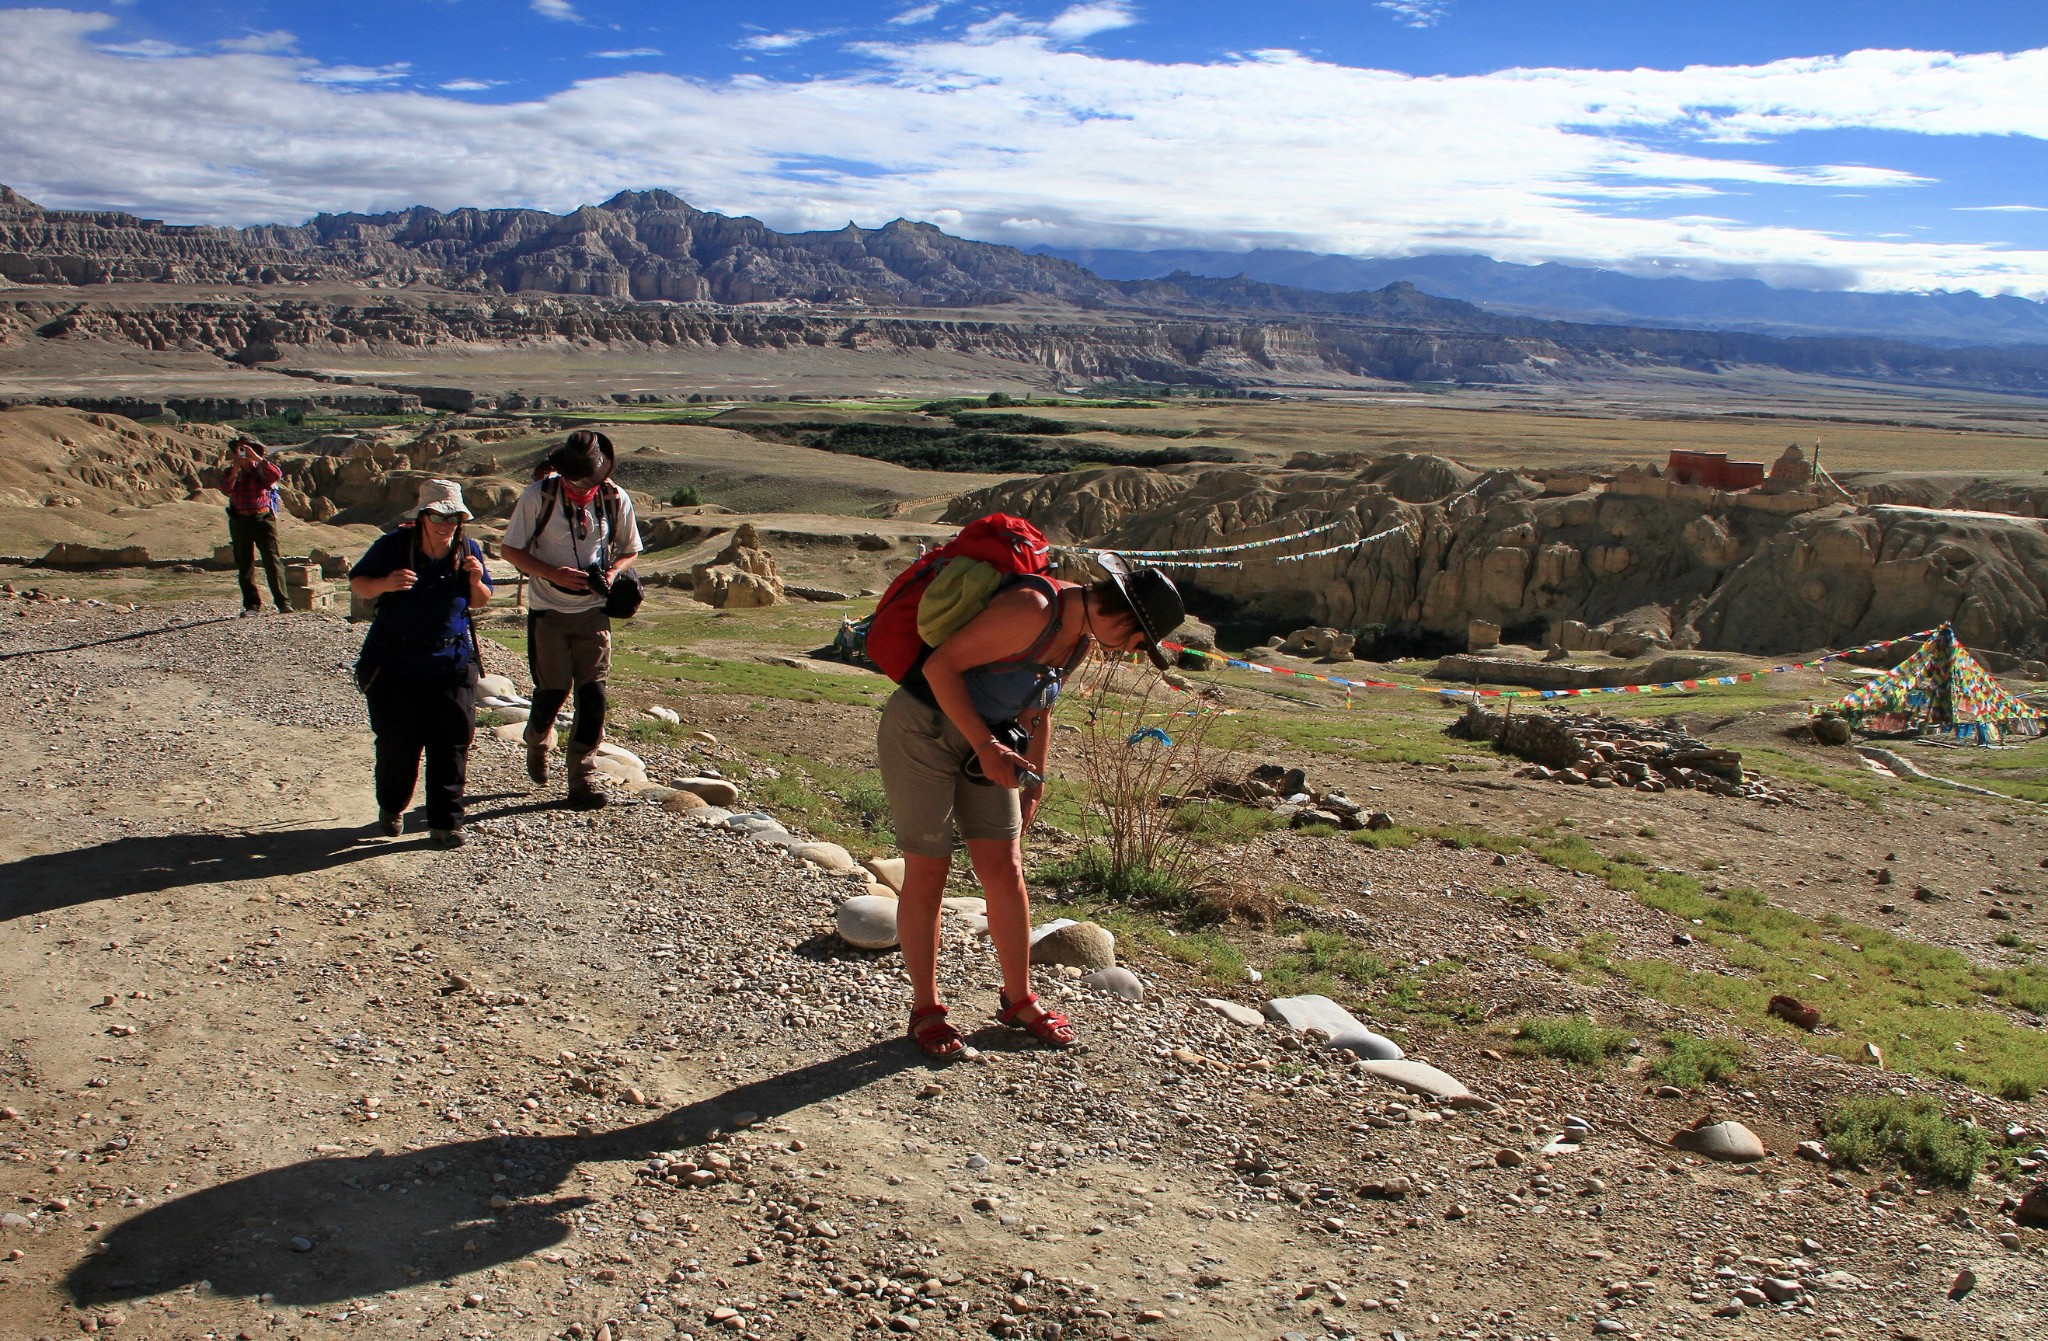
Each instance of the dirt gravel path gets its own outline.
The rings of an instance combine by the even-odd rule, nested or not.
[[[905,993],[894,955],[850,951],[828,931],[841,884],[767,847],[635,803],[574,815],[528,789],[513,746],[479,739],[470,845],[453,853],[370,836],[369,741],[346,671],[358,634],[325,616],[234,619],[51,655],[6,656],[230,613],[219,603],[122,613],[51,603],[0,612],[0,700],[12,705],[0,759],[0,1336],[34,1338],[116,1329],[121,1337],[839,1337],[876,1332],[1031,1338],[1740,1335],[1760,1319],[1781,1335],[2031,1336],[2048,1307],[2039,1240],[2015,1253],[1993,1239],[1997,1195],[1889,1190],[1782,1158],[1733,1169],[1645,1146],[1626,1129],[1690,1119],[1598,1074],[1504,1056],[1444,1034],[1429,1054],[1496,1102],[1491,1112],[1441,1109],[1402,1096],[1343,1057],[1216,1014],[1184,969],[1133,952],[1148,999],[1113,1002],[1048,974],[1090,1044],[1077,1054],[1043,1053],[992,1027],[974,1032],[981,1059],[932,1073],[898,1037]],[[1488,881],[1484,853],[1360,854],[1387,900],[1368,906],[1504,957],[1513,929],[1435,902],[1437,888]],[[1766,1067],[1743,1112],[1778,1150],[1791,1134],[1772,1102],[1847,1078],[1807,1057]],[[995,973],[986,944],[948,924],[947,988],[968,1021],[992,1004]],[[1737,1308],[1730,1292],[1766,1277],[1810,1283],[1781,1306]],[[1571,1114],[1593,1125],[1577,1152],[1543,1152]],[[1280,836],[1276,864],[1313,864],[1302,839]],[[1588,918],[1632,913],[1586,890]],[[1976,1288],[1948,1298],[1964,1267]]]

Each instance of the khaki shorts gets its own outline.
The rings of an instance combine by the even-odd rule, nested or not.
[[[955,825],[963,838],[1017,840],[1022,832],[1020,793],[1014,789],[971,782],[961,770],[975,751],[943,712],[899,689],[886,704],[877,734],[878,761],[900,849],[907,854],[943,859],[951,857]]]

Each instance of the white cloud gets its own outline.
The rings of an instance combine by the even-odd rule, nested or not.
[[[736,45],[742,49],[762,53],[775,54],[786,53],[813,41],[824,35],[818,32],[798,29],[782,32],[754,34],[740,40]]]
[[[438,87],[444,90],[460,92],[474,92],[487,90],[494,87],[502,86],[505,81],[497,80],[485,80],[470,78],[460,78],[439,84]]]
[[[127,43],[106,45],[98,49],[112,54],[150,60],[166,59],[192,54],[190,49],[156,39],[143,39]]]
[[[547,19],[569,22],[582,22],[581,16],[569,0],[530,0],[531,11]]]
[[[640,71],[581,81],[539,99],[499,103],[387,87],[400,66],[338,85],[336,71],[288,54],[221,53],[137,59],[93,47],[112,19],[49,9],[0,10],[0,158],[8,184],[53,207],[123,206],[189,223],[291,220],[321,210],[528,203],[561,211],[628,187],[669,186],[702,207],[755,214],[784,229],[923,217],[986,240],[1106,246],[1278,246],[1367,255],[1472,250],[1511,260],[1571,259],[1667,273],[1743,273],[1870,288],[1968,288],[2048,297],[2048,251],[1939,237],[1883,238],[1903,225],[1885,201],[1929,191],[1924,179],[1883,162],[1880,134],[1868,165],[1766,162],[1741,146],[1821,129],[2048,140],[2048,51],[1973,55],[1888,51],[1737,67],[1613,71],[1538,69],[1453,78],[1344,67],[1281,51],[1201,65],[1112,60],[1066,48],[1047,25],[864,49],[872,67],[858,73],[776,80],[753,74],[717,84]],[[1815,192],[1837,229],[1740,221],[1747,191]]]
[[[597,51],[589,53],[593,58],[613,60],[623,60],[662,56],[664,53],[659,48],[643,47]]]
[[[1077,42],[1099,33],[1136,25],[1140,21],[1127,5],[1116,0],[1103,0],[1097,3],[1083,3],[1070,6],[1045,24],[1043,30],[1048,36],[1062,42]]]
[[[922,24],[934,18],[943,7],[941,3],[925,3],[900,12],[886,20],[889,24],[903,26]]]
[[[1374,7],[1389,12],[1397,23],[1412,28],[1430,28],[1440,22],[1450,7],[1450,0],[1376,0]]]
[[[370,67],[351,65],[308,68],[302,76],[311,82],[328,85],[365,85],[390,82],[407,77],[411,68],[410,63],[402,62],[388,66]]]
[[[280,29],[257,33],[252,33],[240,38],[224,40],[216,44],[222,51],[252,53],[270,53],[291,51],[297,46],[297,37],[290,31]]]

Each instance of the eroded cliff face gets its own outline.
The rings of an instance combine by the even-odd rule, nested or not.
[[[1176,549],[1223,545],[1345,520],[1332,534],[1241,556],[1241,568],[1185,570],[1183,585],[1281,629],[1305,622],[1352,630],[1374,624],[1461,641],[1473,619],[1490,621],[1517,639],[1551,641],[1586,625],[1593,645],[1623,636],[1657,645],[1775,654],[1862,643],[1953,621],[1966,643],[2034,658],[2048,657],[2048,525],[2037,519],[1892,506],[1849,507],[1799,495],[1728,495],[1636,475],[1568,497],[1545,497],[1539,484],[1504,471],[1480,476],[1441,458],[1392,457],[1348,470],[1189,466],[1166,472],[1120,469],[1080,472],[999,486],[962,497],[946,514],[951,522],[998,510],[1030,517],[1055,540],[1128,549]],[[1296,564],[1272,558],[1394,528],[1402,530],[1375,544]]]
[[[1359,377],[1404,380],[1424,374],[1488,379],[1545,376],[1568,362],[1554,349],[1481,335],[1430,337],[1399,331],[1366,332],[1312,324],[1296,327],[1248,320],[1032,321],[1005,322],[814,315],[531,296],[474,299],[408,296],[350,302],[290,297],[261,302],[58,301],[28,289],[0,299],[0,345],[32,341],[96,342],[148,350],[206,353],[243,365],[318,363],[321,352],[354,347],[385,353],[441,347],[599,345],[627,351],[711,349],[726,346],[799,351],[807,347],[892,351],[911,356],[933,350],[1013,359],[1059,378],[1144,380],[1221,386],[1261,382],[1338,382]]]

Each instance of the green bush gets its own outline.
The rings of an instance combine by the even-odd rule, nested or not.
[[[674,490],[669,499],[670,505],[680,507],[701,505],[704,501],[700,490],[695,485],[684,485]]]
[[[1651,1075],[1663,1083],[1687,1090],[1699,1090],[1707,1084],[1727,1079],[1739,1071],[1747,1051],[1738,1041],[1722,1039],[1701,1039],[1681,1034],[1665,1034],[1662,1041],[1670,1053],[1650,1063]]]
[[[1949,1119],[1940,1101],[1931,1096],[1880,1095],[1846,1101],[1821,1120],[1820,1127],[1831,1155],[1862,1170],[1895,1163],[1917,1178],[1966,1187],[1982,1169],[1991,1152],[1989,1137],[1979,1128]]]
[[[1518,1051],[1559,1059],[1581,1065],[1596,1066],[1609,1056],[1627,1050],[1630,1037],[1627,1031],[1599,1026],[1586,1016],[1524,1019],[1519,1025],[1516,1036]]]

